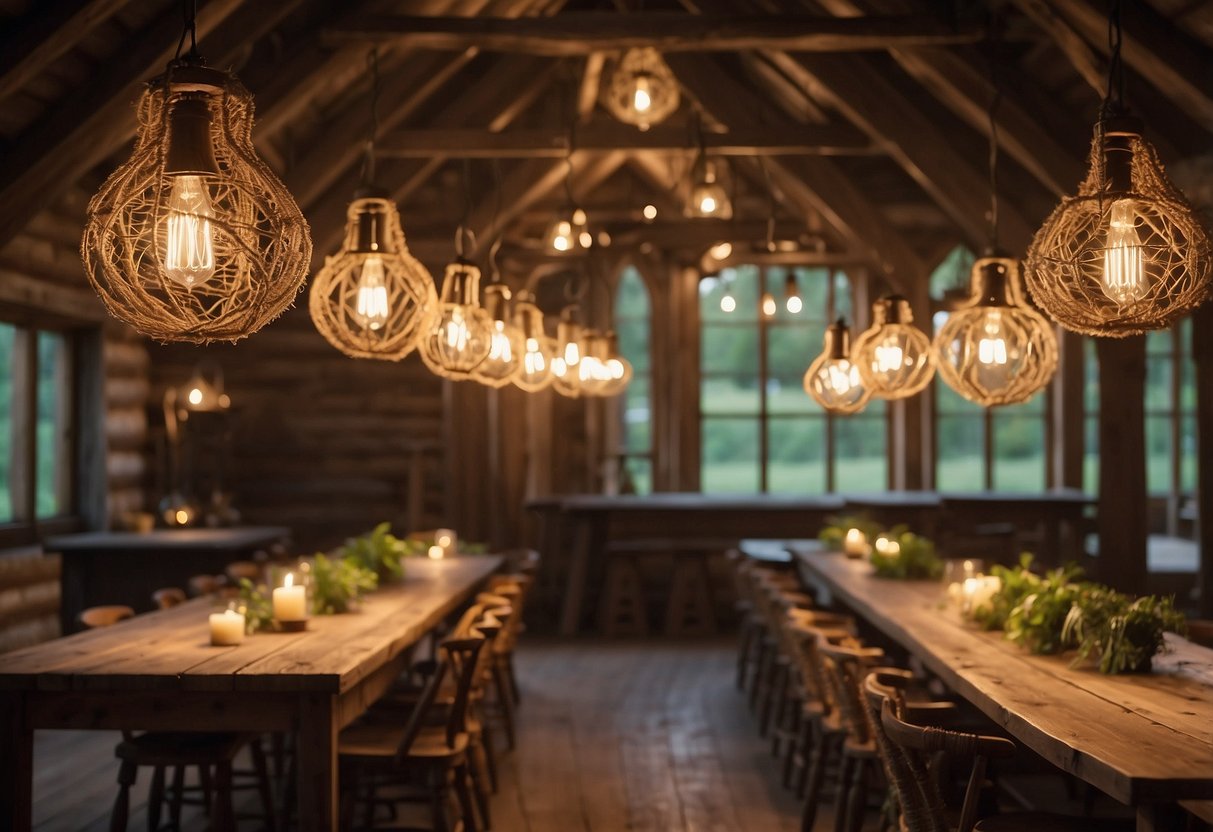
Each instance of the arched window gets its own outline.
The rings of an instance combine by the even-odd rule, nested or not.
[[[651,316],[648,289],[640,273],[630,265],[622,273],[617,286],[614,307],[614,325],[619,341],[619,352],[633,365],[634,377],[622,397],[620,412],[621,418],[619,450],[621,491],[644,494],[652,491],[653,468],[650,359],[651,353]]]

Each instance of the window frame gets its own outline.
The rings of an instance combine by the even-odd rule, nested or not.
[[[621,348],[621,354],[633,364],[633,376],[627,387],[642,383],[646,386],[646,399],[649,407],[650,421],[648,448],[643,451],[632,451],[628,443],[627,410],[627,390],[616,398],[616,423],[618,427],[618,435],[614,445],[614,458],[619,464],[619,477],[623,475],[630,460],[645,460],[649,468],[649,493],[656,492],[657,464],[655,433],[657,424],[653,418],[655,408],[653,376],[654,340],[654,296],[644,272],[635,264],[627,263],[620,268],[611,289],[612,328],[617,334],[621,329],[620,323],[641,323],[647,334],[647,369],[642,372],[637,369],[636,364]],[[617,315],[619,293],[629,269],[633,270],[645,293],[646,314],[642,316]]]

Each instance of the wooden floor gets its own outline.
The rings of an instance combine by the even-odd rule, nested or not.
[[[500,753],[502,785],[493,802],[493,832],[678,832],[790,832],[798,827],[799,804],[779,786],[775,767],[733,682],[734,643],[726,638],[708,641],[530,641],[520,650],[519,669],[524,700],[519,712],[519,748]],[[108,828],[108,813],[115,791],[114,734],[39,731],[36,744],[35,827],[41,832],[101,832]],[[130,830],[145,830],[146,773],[137,786]],[[202,818],[192,817],[185,832],[206,828]]]

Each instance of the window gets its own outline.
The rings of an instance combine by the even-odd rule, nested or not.
[[[1026,403],[995,408],[984,408],[961,397],[937,376],[934,382],[936,410],[936,488],[941,491],[968,491],[995,490],[1003,492],[1040,492],[1048,486],[1047,426],[1050,390],[1041,391]],[[930,280],[932,294],[939,302],[932,322],[936,332],[948,318],[944,299],[958,294],[967,297],[968,277],[975,257],[966,248],[960,247],[952,251],[936,269]]]
[[[73,511],[73,426],[72,353],[70,337],[60,332],[27,328],[0,322],[0,529],[5,543],[33,542],[46,522],[64,518]]]
[[[626,493],[651,493],[653,475],[650,348],[651,334],[649,294],[642,276],[634,267],[628,267],[622,273],[616,291],[614,313],[615,330],[618,336],[620,353],[632,364],[634,375],[622,398],[622,433],[620,445],[621,473],[620,490]]]
[[[700,391],[701,441],[701,489],[706,492],[822,493],[837,490],[871,491],[886,487],[884,402],[874,401],[858,416],[838,417],[826,414],[803,390],[803,376],[811,360],[821,351],[825,329],[837,315],[851,316],[850,280],[844,273],[823,269],[741,266],[700,282],[701,356]],[[789,312],[786,301],[792,290],[802,299],[801,312]],[[775,301],[775,313],[768,317],[761,309],[764,293]],[[726,295],[733,300],[732,312],[721,306]]]

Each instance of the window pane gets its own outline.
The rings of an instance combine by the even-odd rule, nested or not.
[[[623,469],[623,477],[620,483],[620,492],[626,494],[648,494],[652,492],[652,463],[649,458],[639,457],[627,457]]]
[[[822,408],[803,390],[803,370],[801,374],[780,376],[768,379],[767,392],[768,409],[771,414],[782,415],[796,414],[819,415],[823,413]]]
[[[757,493],[760,489],[759,419],[743,419],[705,418],[702,425],[701,478],[702,491],[718,493]]]
[[[771,419],[768,428],[768,491],[775,493],[824,493],[826,489],[825,450],[825,416]]]
[[[759,340],[756,320],[748,326],[705,325],[702,329],[701,344],[701,369],[704,374],[726,373],[748,375],[752,378],[757,378],[759,367]]]
[[[835,463],[835,489],[844,492],[869,492],[886,490],[887,484],[886,435],[883,400],[869,403],[861,415],[835,418],[833,422]]]
[[[760,412],[760,393],[755,376],[738,376],[730,378],[705,378],[702,383],[701,392],[701,411],[705,414],[717,415],[724,414],[752,415],[757,416]]]
[[[955,416],[941,415],[938,419],[938,451],[936,475],[938,489],[944,491],[972,491],[984,489],[984,425],[982,415],[972,415]]]
[[[1090,416],[1098,413],[1100,400],[1099,385],[1099,368],[1094,339],[1085,339],[1084,345],[1085,361],[1084,410]]]
[[[1086,425],[1084,447],[1083,485],[1086,492],[1090,494],[1098,494],[1099,488],[1099,424],[1097,415],[1086,418]]]
[[[649,400],[649,385],[647,377],[635,376],[624,393],[623,424],[624,428],[623,449],[627,452],[647,452],[651,450],[651,416]]]
[[[699,284],[700,302],[700,318],[705,323],[757,321],[759,305],[758,270],[755,266],[742,266],[735,269],[729,268],[723,269],[718,277],[706,277]],[[721,299],[728,293],[734,298],[735,307],[733,312],[726,312],[721,309]]]
[[[1197,486],[1197,440],[1196,419],[1192,416],[1186,416],[1181,419],[1181,446],[1180,469],[1181,479],[1180,486],[1183,491],[1189,493],[1193,492]]]
[[[1155,493],[1170,494],[1171,485],[1172,440],[1171,431],[1171,418],[1167,416],[1146,416],[1146,470],[1148,492]]]
[[[853,329],[856,322],[853,307],[850,281],[846,273],[838,270],[834,275],[834,306],[832,318],[843,317]]]
[[[38,518],[51,517],[68,511],[69,484],[68,479],[69,429],[69,393],[67,374],[67,351],[65,337],[58,333],[39,332],[37,338],[38,347],[36,512]]]
[[[614,312],[616,318],[647,318],[649,314],[649,302],[647,289],[642,278],[637,270],[633,267],[629,267],[623,271],[618,284]]]
[[[797,376],[802,378],[812,360],[821,352],[825,328],[823,324],[816,324],[789,326],[783,325],[771,326],[768,332],[768,371],[772,376],[788,377]]]
[[[1015,408],[997,411],[993,417],[993,446],[994,460],[993,485],[995,490],[1013,492],[1038,492],[1044,490],[1046,482],[1045,427],[1041,416]]]
[[[619,341],[619,352],[632,363],[634,372],[638,374],[647,374],[650,366],[649,325],[648,319],[616,319],[614,325]]]
[[[14,479],[18,476],[13,463],[15,444],[18,440],[13,435],[14,426],[13,413],[16,406],[14,386],[15,338],[16,328],[8,324],[0,323],[0,522],[9,522],[13,520],[14,514],[12,487]]]
[[[1168,355],[1148,355],[1146,359],[1145,406],[1147,412],[1166,412],[1172,409],[1172,357]]]
[[[967,286],[970,271],[976,257],[965,246],[958,246],[950,252],[933,272],[930,278],[930,293],[932,297],[942,298],[947,290]]]

